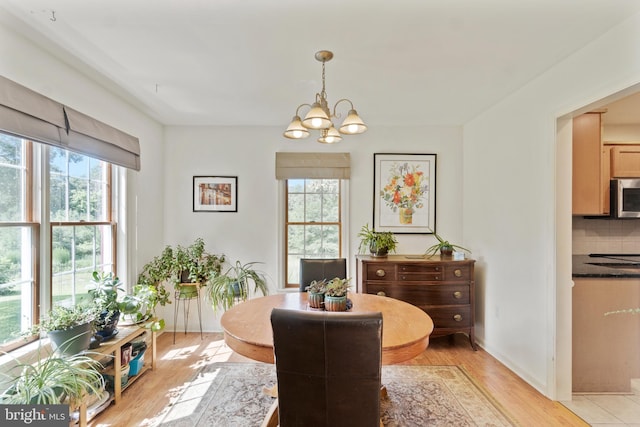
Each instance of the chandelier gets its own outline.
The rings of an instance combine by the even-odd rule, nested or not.
[[[325,87],[325,63],[333,58],[333,53],[330,51],[323,50],[316,52],[315,56],[316,60],[322,62],[322,89],[320,93],[316,93],[316,98],[314,104],[302,104],[297,108],[296,113],[288,127],[284,133],[284,136],[291,139],[300,139],[308,137],[310,133],[309,129],[320,130],[320,136],[317,141],[321,143],[325,143],[329,144],[338,142],[343,139],[341,135],[359,134],[366,131],[367,127],[357,113],[351,101],[345,98],[338,100],[333,107],[333,113],[329,109]],[[335,128],[331,118],[339,119],[340,115],[335,113],[338,105],[343,102],[349,103],[350,108],[345,119],[338,129]],[[299,114],[301,107],[310,107],[309,111],[302,121]]]

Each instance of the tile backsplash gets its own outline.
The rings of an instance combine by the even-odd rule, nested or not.
[[[589,219],[573,216],[572,236],[573,254],[608,253],[635,253],[640,254],[640,219],[617,220],[609,219]]]

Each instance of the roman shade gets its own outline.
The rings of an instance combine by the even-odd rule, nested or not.
[[[135,170],[140,170],[140,148],[138,139],[128,134],[18,84],[0,75],[0,130],[13,135],[52,145]]]
[[[282,180],[289,179],[349,179],[350,175],[350,153],[311,153],[289,152],[276,152],[276,179]]]

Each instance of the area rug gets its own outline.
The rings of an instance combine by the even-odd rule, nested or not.
[[[480,389],[463,369],[457,366],[384,366],[382,372],[382,383],[387,387],[388,397],[381,400],[382,413],[380,418],[385,426],[395,427],[426,426],[487,426],[495,427],[515,425],[508,414],[488,395]],[[191,382],[187,384],[158,418],[162,420],[156,425],[166,427],[208,427],[212,426],[229,427],[259,427],[274,399],[263,393],[263,387],[275,385],[275,369],[273,365],[257,363],[213,363],[202,368]]]

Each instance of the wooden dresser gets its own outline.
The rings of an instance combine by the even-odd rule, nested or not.
[[[421,308],[432,318],[434,325],[432,336],[448,335],[460,332],[466,333],[469,337],[472,348],[477,351],[474,334],[475,303],[474,260],[468,259],[455,261],[450,258],[441,258],[440,255],[416,259],[401,255],[390,255],[386,257],[357,256],[357,292],[382,295],[402,300]]]

